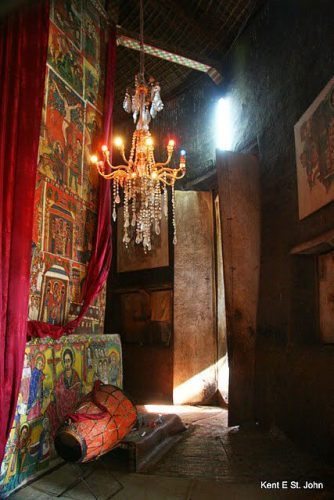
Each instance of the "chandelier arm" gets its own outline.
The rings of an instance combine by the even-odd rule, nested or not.
[[[125,155],[125,151],[123,147],[120,151],[122,158],[127,165],[129,164],[129,162],[126,157]]]
[[[125,172],[123,171],[121,172],[112,172],[108,174],[106,174],[102,172],[99,174],[103,177],[108,180],[114,180],[112,179],[123,177],[125,180],[127,176]]]
[[[178,173],[182,173],[182,178],[185,174],[185,170],[187,170],[183,167],[178,167],[177,169],[169,167],[170,168],[161,168],[157,170],[157,175],[158,173],[159,179],[161,174],[165,174],[168,176],[174,177],[178,175]],[[160,164],[155,164],[158,165]]]
[[[118,170],[122,171],[120,170],[127,172],[129,171],[129,167],[126,165],[113,166],[110,162],[107,162],[109,167],[113,170]]]
[[[172,154],[170,154],[165,162],[159,162],[154,164],[154,168],[158,168],[167,166],[170,162],[172,157]]]
[[[160,174],[158,174],[158,177],[159,181],[170,186],[172,186],[175,182],[175,181],[180,179],[184,177],[185,173],[185,170],[181,169],[177,169],[179,170],[174,170],[175,174],[174,173],[172,174],[167,172],[163,172]]]

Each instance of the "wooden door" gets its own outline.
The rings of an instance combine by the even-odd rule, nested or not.
[[[189,191],[176,191],[177,244],[174,249],[174,362],[173,385],[173,400],[175,404],[207,403],[215,396],[217,389],[216,361],[217,357],[214,299],[214,243],[213,220],[213,204],[211,192]]]
[[[229,365],[229,425],[237,425],[254,420],[255,347],[260,265],[260,223],[259,168],[256,156],[217,151],[217,170],[221,220],[224,272],[228,351]]]

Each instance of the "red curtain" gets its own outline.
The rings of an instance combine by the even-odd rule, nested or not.
[[[13,421],[22,373],[24,352],[26,343],[29,285],[32,241],[33,211],[39,137],[44,90],[48,37],[49,2],[41,1],[28,8],[22,8],[0,22],[0,218],[1,234],[0,257],[0,280],[1,290],[0,315],[0,464],[3,457],[5,447]]]
[[[62,336],[73,332],[79,325],[89,306],[101,290],[107,278],[111,263],[112,252],[111,229],[111,199],[110,182],[101,177],[99,184],[99,192],[98,207],[97,226],[93,246],[93,250],[89,264],[86,278],[83,289],[83,295],[84,299],[82,307],[77,318],[63,326],[59,326],[37,321],[28,321],[28,337],[44,337],[48,336],[56,339]],[[115,69],[116,57],[116,38],[115,31],[111,30],[108,40],[107,49],[105,89],[104,108],[104,143],[109,144],[111,135],[114,92]]]

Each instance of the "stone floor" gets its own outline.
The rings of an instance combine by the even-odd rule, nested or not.
[[[117,453],[111,453],[103,457],[99,461],[81,466],[66,464],[18,491],[10,497],[14,500],[46,500],[53,498],[87,500],[94,499],[93,493],[98,500],[106,500],[112,498],[119,500],[219,500],[223,499],[248,500],[267,498],[274,499],[296,498],[307,499],[334,499],[334,469],[311,456],[300,451],[280,433],[264,433],[255,426],[243,429],[227,427],[227,410],[210,407],[184,407],[148,406],[147,411],[166,413],[178,413],[188,428],[178,443],[157,463],[152,465],[142,474],[127,473],[125,463]],[[85,479],[78,483],[80,474]]]

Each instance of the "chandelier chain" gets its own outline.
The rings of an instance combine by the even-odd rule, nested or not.
[[[123,107],[126,112],[132,114],[136,127],[132,137],[130,152],[126,156],[123,140],[119,137],[114,140],[116,146],[124,163],[117,166],[112,165],[111,152],[107,145],[102,146],[103,160],[99,159],[96,155],[91,156],[91,161],[96,167],[99,174],[112,182],[113,196],[112,217],[115,222],[117,218],[117,208],[123,206],[123,242],[127,248],[131,243],[143,246],[144,252],[150,251],[156,237],[160,236],[162,216],[168,219],[168,202],[167,187],[171,186],[171,194],[173,237],[173,243],[176,245],[175,182],[185,176],[186,167],[186,152],[181,149],[179,164],[176,168],[170,166],[175,144],[175,139],[170,139],[167,145],[167,159],[163,162],[156,162],[154,155],[154,142],[149,129],[149,124],[164,107],[160,94],[160,83],[152,77],[146,82],[144,71],[144,13],[143,0],[139,0],[140,4],[140,73],[135,76],[135,88],[126,90]]]
[[[144,76],[144,60],[145,56],[144,45],[144,15],[143,0],[140,0],[140,74]]]

